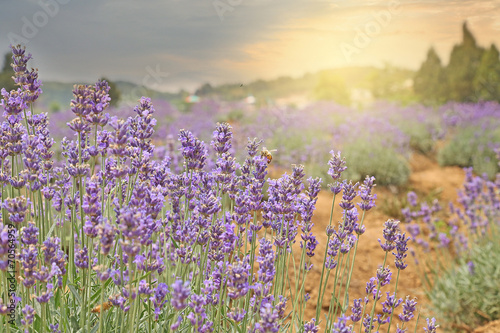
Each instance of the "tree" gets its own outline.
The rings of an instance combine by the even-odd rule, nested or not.
[[[202,96],[206,96],[213,93],[214,92],[214,88],[209,84],[211,83],[206,83],[203,85],[195,91],[195,95]]]
[[[443,66],[441,64],[441,60],[432,46],[428,51],[426,59],[414,76],[414,83],[413,85],[414,91],[422,102],[429,104],[439,103],[444,101],[447,82]]]
[[[100,79],[103,80],[107,81],[110,88],[109,95],[111,99],[110,104],[111,106],[115,107],[118,105],[121,98],[121,93],[116,84],[112,81],[104,77]]]
[[[475,39],[471,32],[468,30],[466,21],[464,22],[462,27],[463,35],[462,43],[454,46],[451,54],[449,63],[445,70],[448,84],[447,99],[462,102],[468,102],[477,100],[473,84],[484,50],[484,49],[477,46]]]
[[[346,105],[350,105],[350,95],[345,84],[344,80],[340,77],[336,75],[326,72],[322,72],[319,77],[318,82],[314,90],[314,95],[315,99],[320,100],[332,100],[339,104]]]
[[[9,52],[4,55],[4,60],[2,70],[0,73],[0,91],[2,87],[9,91],[17,88],[12,78],[15,74],[10,64],[11,64],[12,58],[12,52]]]
[[[483,54],[482,58],[473,82],[476,96],[478,100],[491,100],[500,101],[500,66],[499,51],[493,43],[490,48]]]

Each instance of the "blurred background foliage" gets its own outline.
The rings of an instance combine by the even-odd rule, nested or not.
[[[273,165],[279,168],[289,168],[291,164],[303,163],[312,175],[328,178],[322,170],[328,159],[330,150],[342,150],[351,167],[345,175],[356,180],[362,180],[368,174],[376,176],[379,184],[400,186],[406,184],[409,178],[409,158],[414,151],[436,159],[441,165],[472,166],[476,173],[494,177],[499,168],[494,161],[494,149],[500,146],[500,115],[498,102],[500,101],[500,53],[495,45],[484,48],[478,44],[465,22],[462,27],[462,40],[452,48],[448,64],[444,65],[433,47],[429,49],[425,60],[417,71],[396,67],[387,63],[382,68],[356,66],[328,69],[298,77],[284,76],[269,80],[258,80],[246,83],[238,82],[216,85],[206,82],[193,91],[163,92],[132,83],[100,76],[109,82],[112,101],[111,115],[132,114],[132,110],[141,96],[149,96],[155,101],[158,141],[170,136],[176,138],[178,128],[188,128],[209,143],[214,122],[229,121],[241,135],[236,139],[237,152],[245,145],[248,137],[261,137],[269,149],[276,149]],[[36,106],[39,110],[59,115],[51,123],[51,132],[57,137],[68,135],[66,131],[73,84],[59,82],[43,81],[43,92]],[[11,54],[6,54],[0,74],[0,86],[9,90],[14,88],[10,63]]]

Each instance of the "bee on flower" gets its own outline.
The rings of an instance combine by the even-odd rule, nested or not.
[[[261,156],[266,158],[267,159],[267,163],[270,164],[272,160],[273,156],[272,157],[272,152],[276,152],[277,150],[278,149],[269,150],[265,147],[263,147],[261,152]]]

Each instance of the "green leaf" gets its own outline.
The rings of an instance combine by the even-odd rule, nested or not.
[[[68,287],[73,295],[80,306],[82,305],[82,301],[79,294],[74,285],[70,284],[68,284]]]
[[[91,331],[91,333],[94,333],[98,330],[99,326],[99,322],[97,322],[96,326],[95,324]]]
[[[46,236],[47,240],[51,235],[52,233],[55,228],[56,224],[56,222],[55,220],[48,232]]]

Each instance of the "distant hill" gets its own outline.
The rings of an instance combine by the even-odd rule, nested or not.
[[[182,103],[186,97],[191,93],[204,97],[216,98],[228,101],[241,100],[250,95],[254,96],[259,104],[266,104],[273,101],[299,95],[312,100],[314,90],[317,86],[321,76],[328,75],[340,78],[345,84],[345,88],[350,92],[361,89],[371,92],[374,97],[391,99],[391,95],[397,99],[408,80],[412,80],[415,71],[390,67],[382,69],[374,67],[347,67],[345,68],[329,69],[307,74],[296,78],[285,76],[270,80],[258,80],[247,83],[229,83],[212,87],[209,83],[200,86],[196,91],[191,92],[181,91],[177,93],[161,92],[126,81],[115,81],[117,86],[121,93],[122,103],[134,104],[141,96],[147,96],[156,99],[162,99],[167,100],[175,104]],[[63,109],[68,109],[72,98],[73,83],[66,83],[45,81],[42,88],[43,93],[39,101],[40,106],[48,108],[52,105],[57,104]]]
[[[40,97],[38,103],[43,107],[50,107],[51,104],[57,103],[61,109],[65,109],[69,108],[71,100],[73,96],[72,92],[74,84],[72,83],[67,83],[48,81],[43,81],[43,85],[42,87],[43,93]],[[141,96],[147,96],[152,98],[169,100],[170,101],[183,98],[184,92],[178,93],[164,93],[129,82],[123,81],[115,81],[116,85],[121,93],[121,102],[131,102],[135,103]]]
[[[369,92],[374,98],[379,99],[400,100],[409,98],[408,95],[412,94],[411,89],[411,85],[415,71],[393,67],[388,65],[384,68],[368,67],[369,66],[349,67],[323,70],[313,73],[309,73],[297,78],[293,78],[288,76],[284,76],[271,80],[258,80],[248,83],[239,83],[225,84],[213,87],[208,83],[201,86],[196,90],[195,94],[204,97],[218,97],[224,100],[240,100],[250,95],[254,96],[256,100],[266,104],[266,101],[286,98],[295,95],[302,95],[310,99],[314,98],[313,93],[320,81],[320,77],[331,76],[338,78],[345,84],[345,89],[352,94],[354,91],[365,90]]]

